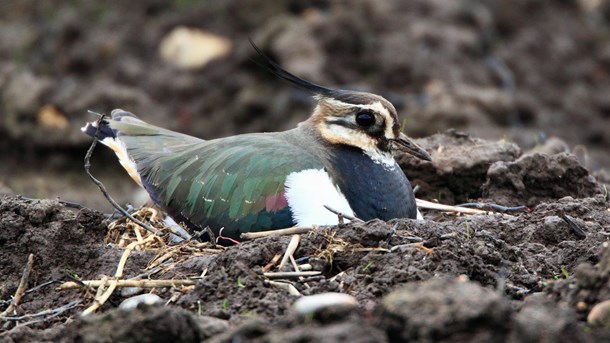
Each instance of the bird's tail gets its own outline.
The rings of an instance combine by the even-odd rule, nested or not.
[[[195,143],[202,142],[200,139],[155,126],[147,123],[141,120],[133,114],[120,109],[116,109],[111,112],[111,118],[103,119],[98,131],[98,121],[87,123],[81,130],[86,134],[92,137],[97,137],[101,143],[107,146],[115,152],[121,164],[131,177],[141,186],[143,185],[140,175],[138,165],[142,160],[148,158],[152,155],[163,153],[170,153],[175,149]]]
[[[108,126],[108,122],[105,118],[101,123],[102,124],[98,132],[98,121],[88,122],[85,126],[81,128],[81,131],[90,136],[95,137],[97,133],[97,138],[101,141],[107,138],[116,138],[116,132]]]

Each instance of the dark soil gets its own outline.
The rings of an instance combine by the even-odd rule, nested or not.
[[[507,216],[497,213],[460,217],[431,211],[426,213],[426,221],[402,220],[384,222],[377,220],[322,229],[303,236],[294,258],[304,258],[323,275],[294,281],[293,285],[305,296],[327,292],[340,292],[353,295],[360,306],[350,310],[321,312],[310,318],[302,317],[291,308],[297,297],[269,284],[261,269],[285,250],[291,237],[268,237],[245,242],[228,248],[221,254],[186,257],[172,269],[154,277],[163,279],[198,275],[207,270],[206,276],[193,288],[184,290],[176,304],[168,307],[143,305],[132,311],[114,309],[123,297],[119,292],[101,310],[102,314],[81,318],[77,315],[92,298],[79,291],[59,291],[50,286],[25,295],[15,314],[21,315],[59,307],[79,298],[84,304],[55,319],[16,327],[11,323],[5,323],[3,336],[5,341],[167,341],[194,342],[209,338],[216,341],[246,340],[267,341],[480,341],[554,341],[568,337],[573,341],[601,341],[610,339],[610,327],[587,324],[587,315],[593,307],[609,297],[610,255],[607,229],[610,225],[610,203],[599,187],[573,158],[564,154],[552,155],[541,154],[525,155],[511,161],[505,150],[513,151],[514,147],[492,148],[498,144],[476,139],[478,146],[492,146],[480,157],[470,146],[473,139],[465,137],[463,144],[455,142],[455,132],[420,140],[423,146],[452,143],[452,150],[433,152],[434,161],[410,170],[415,174],[429,171],[430,184],[442,184],[448,166],[439,162],[466,158],[480,161],[467,167],[455,162],[453,178],[469,185],[469,193],[486,194],[488,202],[514,193],[515,180],[545,180],[520,190],[518,199],[542,199],[525,212]],[[1,202],[0,232],[3,285],[1,299],[10,299],[16,288],[29,253],[37,256],[29,288],[50,280],[65,280],[68,271],[85,279],[95,279],[102,275],[112,275],[123,250],[102,243],[106,222],[101,214],[86,209],[78,211],[67,209],[55,201],[4,197]],[[151,252],[133,252],[124,275],[126,279],[141,273],[154,256]],[[172,293],[160,288],[155,292],[167,301]],[[470,197],[448,186],[455,198]],[[561,216],[567,216],[581,231],[575,231]],[[487,177],[471,171],[481,170],[488,167]],[[412,243],[413,237],[418,237],[422,243]],[[492,183],[494,179],[513,181]]]
[[[30,253],[35,257],[26,292],[15,310],[3,317],[27,316],[18,321],[0,319],[0,342],[136,342],[262,341],[447,342],[610,341],[610,204],[608,200],[610,152],[610,4],[592,1],[324,1],[116,2],[79,1],[75,2],[22,0],[0,3],[0,306],[4,312],[15,293]],[[304,234],[294,257],[306,262],[323,275],[288,280],[304,296],[336,291],[354,296],[357,307],[331,306],[303,316],[292,307],[298,298],[270,283],[262,269],[287,247],[290,237],[273,236],[244,242],[217,254],[184,255],[151,279],[169,279],[205,275],[195,286],[154,289],[164,303],[125,311],[117,306],[130,295],[117,290],[94,316],[80,317],[95,295],[83,290],[56,290],[58,283],[76,278],[88,280],[114,275],[123,250],[106,242],[109,205],[84,174],[82,159],[90,141],[77,129],[92,118],[85,110],[105,112],[120,106],[155,124],[206,138],[249,132],[288,129],[306,117],[314,104],[307,94],[281,83],[252,63],[248,36],[290,70],[319,84],[376,92],[393,101],[404,121],[405,130],[432,154],[432,163],[401,156],[397,159],[423,199],[449,204],[480,202],[512,206],[526,205],[525,212],[464,216],[424,210],[425,221],[402,220],[347,224]],[[165,34],[182,24],[229,38],[235,44],[227,56],[197,70],[180,70],[159,57],[158,47]],[[97,149],[93,169],[120,202],[140,203],[133,184],[109,152]],[[124,278],[139,276],[158,252],[133,250],[125,267]],[[58,309],[75,300],[79,305],[56,316],[26,317],[47,310]],[[59,197],[96,209],[74,209],[52,199]]]

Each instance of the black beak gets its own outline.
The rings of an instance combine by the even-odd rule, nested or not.
[[[422,148],[415,143],[408,137],[404,133],[400,133],[399,137],[393,140],[395,148],[400,151],[404,152],[419,158],[427,161],[431,161],[431,158],[427,151]]]

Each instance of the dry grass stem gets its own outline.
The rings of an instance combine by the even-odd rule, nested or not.
[[[95,298],[93,304],[82,313],[82,317],[88,315],[94,312],[105,303],[112,294],[116,288],[119,280],[123,275],[123,271],[127,260],[131,252],[138,246],[153,241],[159,237],[155,235],[151,235],[143,241],[137,241],[133,242],[127,246],[123,253],[119,262],[113,279],[108,282],[108,286],[100,296],[101,289],[104,289],[103,285],[100,285],[98,289],[98,294]]]
[[[116,288],[132,287],[149,288],[170,287],[191,286],[196,284],[197,280],[190,279],[170,280],[116,280]],[[62,284],[56,289],[63,290],[83,287],[83,285],[70,281]],[[104,280],[86,280],[81,282],[86,286],[91,287],[99,287],[104,285]]]
[[[239,237],[243,240],[249,240],[258,238],[267,237],[273,235],[279,235],[300,234],[309,232],[318,228],[317,225],[313,227],[292,227],[290,228],[273,230],[257,232],[242,233]]]
[[[74,308],[80,304],[81,300],[77,300],[72,302],[71,302],[58,308],[46,310],[33,314],[26,314],[21,316],[15,317],[4,317],[0,316],[0,321],[20,321],[42,317],[49,316],[44,320],[47,320],[57,316],[69,310]],[[39,320],[33,321],[19,324],[20,326],[33,324],[41,321]]]
[[[300,242],[301,235],[297,234],[296,234],[292,236],[290,241],[287,247],[284,255],[278,267],[281,270],[289,260],[289,259],[297,249]]]
[[[334,258],[334,254],[342,252],[346,250],[350,247],[350,244],[344,240],[340,238],[336,237],[336,231],[328,231],[324,233],[324,238],[326,239],[327,243],[325,248],[318,251],[315,255],[325,259],[332,265]],[[357,247],[352,246],[352,249]]]
[[[34,261],[34,254],[30,254],[25,267],[19,284],[12,301],[8,308],[0,314],[0,318],[14,311],[19,304],[23,295],[27,289],[27,285],[29,280],[30,273],[32,269]]]
[[[297,272],[301,271],[293,256],[294,255],[290,255],[290,261],[295,271]]]
[[[348,219],[349,220],[353,222],[357,222],[364,223],[364,221],[354,216],[349,215],[341,212],[329,206],[325,205],[323,206],[329,211],[339,216],[339,221],[342,222],[342,218]]]
[[[285,282],[272,281],[268,281],[269,285],[283,289],[287,291],[290,295],[297,296],[302,296],[302,295],[292,284]]]
[[[431,248],[425,247],[423,243],[416,243],[414,244],[417,249],[427,253],[429,254],[433,254],[434,251]]]
[[[268,264],[263,267],[263,271],[265,272],[269,272],[277,263],[280,259],[282,255],[280,254],[276,254]]]
[[[156,230],[145,223],[141,221],[134,218],[113,199],[109,194],[103,183],[93,176],[90,170],[91,165],[90,160],[98,141],[99,132],[103,121],[106,115],[88,111],[91,113],[95,114],[99,116],[97,123],[97,127],[95,135],[89,148],[85,156],[84,161],[84,168],[86,173],[89,177],[98,187],[102,193],[112,206],[126,217],[130,219],[148,231],[154,234],[159,235],[160,233]]]
[[[268,278],[296,278],[301,277],[314,276],[321,275],[321,271],[309,271],[305,272],[269,272],[263,273],[264,276]]]
[[[416,203],[418,208],[438,210],[466,214],[474,215],[481,214],[490,214],[490,212],[484,210],[472,208],[447,205],[445,205],[431,202],[419,199],[416,199]],[[499,213],[491,212],[493,214],[499,214],[506,217],[512,217],[511,215],[503,213]]]

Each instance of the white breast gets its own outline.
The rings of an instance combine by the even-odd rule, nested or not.
[[[328,174],[322,169],[309,169],[291,173],[287,178],[285,184],[285,195],[293,214],[293,220],[300,226],[323,225],[334,225],[338,224],[338,219],[337,215],[327,210],[324,205],[328,206],[347,215],[353,216],[354,214],[346,198],[332,182]]]

